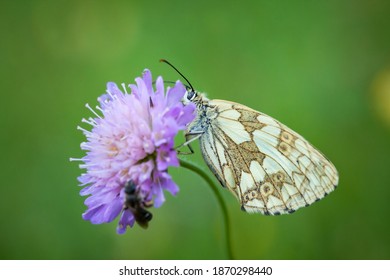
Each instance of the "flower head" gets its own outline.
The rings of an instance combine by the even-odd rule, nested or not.
[[[78,127],[86,134],[87,141],[81,144],[81,148],[87,151],[85,156],[79,160],[85,162],[79,166],[87,171],[78,178],[82,186],[87,186],[81,190],[80,195],[87,196],[85,203],[88,208],[83,215],[84,219],[96,224],[110,222],[120,215],[117,233],[124,233],[128,225],[132,227],[137,219],[137,214],[148,212],[144,208],[152,204],[156,207],[160,207],[165,200],[163,190],[167,191],[174,195],[178,192],[178,188],[167,171],[168,167],[180,165],[174,147],[174,138],[180,130],[186,129],[186,125],[193,120],[195,107],[192,103],[185,105],[181,102],[186,90],[180,81],[176,82],[173,88],[169,88],[165,91],[163,79],[159,76],[156,81],[156,89],[153,88],[152,77],[150,70],[145,70],[142,78],[136,78],[136,85],[129,85],[131,93],[127,93],[125,85],[123,93],[113,82],[107,83],[107,93],[97,98],[101,106],[97,106],[99,114],[87,105],[94,114],[95,118],[83,119],[85,123],[92,125],[91,131]],[[134,186],[132,193],[125,190],[125,186]]]

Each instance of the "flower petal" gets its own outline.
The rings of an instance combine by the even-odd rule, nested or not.
[[[146,69],[145,69],[143,73],[143,77],[142,78],[146,86],[147,90],[149,93],[149,94],[153,93],[152,80],[152,76],[150,70]]]
[[[167,90],[167,106],[173,106],[177,104],[180,104],[180,102],[184,95],[186,91],[186,90],[183,84],[179,81],[177,81],[174,87]]]
[[[133,227],[135,220],[134,216],[131,211],[127,210],[125,211],[123,211],[120,218],[117,229],[117,233],[119,234],[123,234],[126,232],[127,226]]]

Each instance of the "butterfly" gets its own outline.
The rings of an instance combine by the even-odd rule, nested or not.
[[[162,60],[174,68],[188,83],[187,92],[184,98],[184,102],[193,102],[196,106],[196,117],[188,126],[185,136],[187,141],[183,144],[193,149],[188,144],[199,138],[201,153],[206,163],[223,187],[227,188],[237,198],[241,205],[241,209],[250,213],[261,213],[265,215],[276,215],[294,213],[297,209],[310,205],[326,196],[336,188],[338,183],[338,173],[334,165],[318,150],[300,135],[270,116],[237,103],[223,100],[208,100],[205,95],[195,91],[187,79],[172,65],[167,60]]]

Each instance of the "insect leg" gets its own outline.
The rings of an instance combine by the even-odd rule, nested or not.
[[[204,132],[205,131],[194,131],[185,134],[186,142],[180,145],[175,148],[178,152],[178,154],[184,155],[193,154],[194,152],[191,146],[190,147],[190,143],[200,138]],[[189,148],[190,152],[185,152],[179,151],[180,148],[184,146],[186,146]]]

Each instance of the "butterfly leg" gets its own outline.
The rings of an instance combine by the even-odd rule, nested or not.
[[[191,146],[190,147],[190,143],[198,139],[202,136],[203,132],[204,131],[201,131],[197,132],[190,132],[185,134],[186,142],[180,145],[175,148],[178,152],[178,154],[185,155],[193,154],[194,152]],[[184,146],[187,146],[189,150],[189,152],[184,152],[179,150],[179,149]]]

